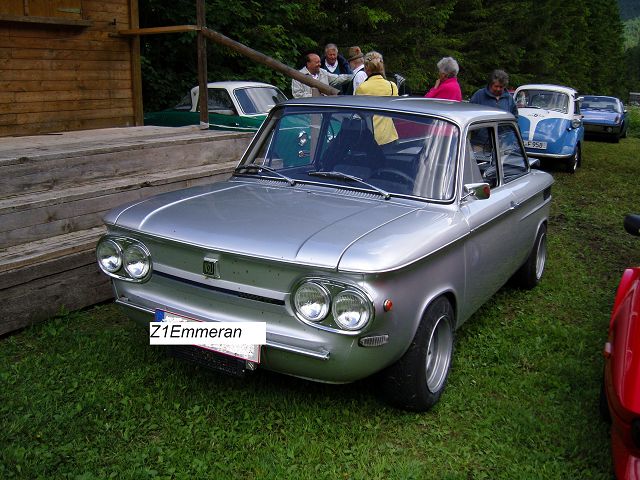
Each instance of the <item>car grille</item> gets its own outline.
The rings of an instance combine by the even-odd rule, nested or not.
[[[200,365],[209,369],[224,373],[236,377],[244,377],[246,370],[246,361],[199,347],[181,345],[179,346],[172,345],[167,348],[167,353],[172,356],[184,360]]]

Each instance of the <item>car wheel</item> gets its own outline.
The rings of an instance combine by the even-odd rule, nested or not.
[[[572,174],[576,172],[582,161],[581,152],[581,147],[579,143],[576,147],[576,150],[573,156],[567,160],[566,167],[567,171]]]
[[[522,288],[531,289],[538,285],[543,275],[546,263],[547,253],[546,226],[542,225],[538,231],[532,251],[527,259],[514,276],[517,284]]]
[[[421,412],[429,409],[437,403],[444,389],[449,374],[454,348],[454,312],[450,302],[444,297],[440,297],[429,306],[407,351],[397,362],[382,373],[383,379],[383,392],[387,401],[394,406],[411,411]]]

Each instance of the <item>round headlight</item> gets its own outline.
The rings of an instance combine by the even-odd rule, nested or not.
[[[119,245],[112,240],[101,240],[98,245],[96,251],[97,258],[100,268],[107,273],[114,273],[120,269],[122,265],[122,251]]]
[[[571,126],[575,129],[579,128],[581,126],[582,122],[580,119],[576,118],[574,118],[571,123]]]
[[[361,294],[353,290],[346,290],[341,292],[334,298],[332,306],[332,311],[335,322],[342,328],[346,330],[358,330],[364,327],[368,322],[371,316],[370,302]]]
[[[330,302],[329,294],[327,290],[318,283],[308,282],[301,285],[296,291],[294,297],[294,305],[297,313],[306,320],[313,322],[318,322],[324,319],[327,315],[329,310]]]
[[[148,274],[150,267],[149,255],[148,254],[143,247],[137,244],[132,244],[125,250],[123,255],[124,259],[124,267],[127,272],[132,278],[137,279],[143,278]]]

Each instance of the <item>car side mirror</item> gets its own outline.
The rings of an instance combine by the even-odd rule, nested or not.
[[[636,236],[640,236],[640,215],[636,214],[630,214],[625,217],[624,222],[624,227],[627,232],[631,234]]]
[[[533,157],[529,158],[529,164],[531,168],[539,168],[541,167],[541,163],[539,158],[538,158]]]
[[[465,194],[461,200],[464,200],[470,197],[473,197],[479,200],[489,199],[490,195],[490,185],[487,183],[472,183],[470,184],[464,184],[464,190]]]

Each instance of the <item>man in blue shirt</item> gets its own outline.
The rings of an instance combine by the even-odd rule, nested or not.
[[[470,103],[481,104],[479,105],[489,106],[501,109],[511,113],[518,118],[518,109],[512,96],[507,90],[509,79],[508,74],[502,70],[494,70],[491,75],[487,86],[476,91],[470,99]]]

